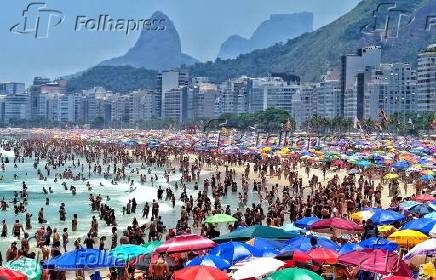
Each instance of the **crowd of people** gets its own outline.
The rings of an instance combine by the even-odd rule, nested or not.
[[[338,166],[329,161],[308,161],[301,158],[271,157],[238,153],[226,154],[167,146],[153,148],[142,145],[131,146],[64,139],[25,137],[2,142],[1,147],[4,151],[13,151],[14,157],[1,156],[2,179],[8,172],[12,172],[15,181],[20,182],[21,188],[15,191],[13,197],[3,197],[0,203],[1,211],[25,214],[24,226],[18,218],[13,224],[2,221],[0,242],[9,235],[16,238],[4,254],[4,261],[16,260],[22,256],[33,258],[40,256],[44,261],[73,249],[84,248],[114,249],[121,244],[133,244],[140,245],[146,242],[168,239],[177,235],[195,233],[212,239],[239,227],[262,225],[279,227],[302,218],[315,216],[321,218],[339,217],[351,220],[351,214],[361,209],[388,207],[399,212],[399,204],[435,187],[434,181],[421,182],[414,177],[402,175],[394,180],[385,181],[382,176],[390,172],[389,167],[371,167],[354,172],[348,172],[356,167],[351,163],[345,162]],[[30,160],[33,164],[37,179],[47,183],[48,189],[44,187],[40,192],[46,196],[46,205],[50,205],[49,195],[61,187],[75,197],[78,185],[85,185],[89,194],[89,211],[93,215],[89,225],[79,225],[78,217],[65,201],[59,201],[59,217],[46,216],[43,204],[37,213],[31,213],[25,208],[32,196],[28,191],[27,182],[21,181],[15,170],[19,169],[21,164]],[[103,178],[111,181],[110,185],[99,185],[104,188],[116,188],[119,183],[129,183],[130,189],[125,196],[147,184],[156,189],[157,199],[152,199],[140,205],[133,196],[122,209],[113,209],[110,195],[95,194],[90,178]],[[127,265],[126,270],[112,269],[109,274],[110,279],[141,279],[146,276],[155,279],[163,279],[193,256],[184,255],[169,269],[166,264],[167,260],[159,258],[149,271],[139,273]],[[362,234],[345,237],[332,235],[331,239],[339,244],[365,239],[372,236],[382,236],[370,221],[363,224],[365,230]],[[208,216],[220,213],[231,215],[238,220],[223,230],[203,222]],[[175,225],[168,224],[160,215],[159,208],[161,203],[169,203],[178,219]],[[79,227],[88,229],[86,236],[71,240],[71,232],[75,232]],[[71,227],[57,228],[50,225],[50,221],[57,219],[67,224],[71,218]],[[65,273],[52,271],[46,276],[50,279],[64,279]],[[119,219],[131,218],[131,224],[125,228],[118,227]],[[340,279],[353,279],[352,272],[346,271]],[[154,172],[155,168],[164,169],[163,179]],[[106,237],[101,228],[110,228],[111,235]],[[164,188],[157,183],[161,178],[169,184]],[[227,197],[232,197],[239,203],[229,204]],[[180,179],[171,181],[169,176],[180,176]],[[394,224],[391,231],[395,231],[401,224]],[[146,219],[146,223],[137,222],[139,218]],[[415,216],[409,215],[406,222]],[[38,225],[34,229],[35,219]]]

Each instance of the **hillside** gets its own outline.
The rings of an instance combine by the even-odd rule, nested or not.
[[[73,77],[68,80],[67,87],[67,91],[72,93],[99,86],[103,87],[108,90],[115,92],[127,92],[139,89],[147,88],[151,89],[155,89],[155,80],[157,73],[156,71],[148,70],[141,68],[136,68],[129,66],[97,66],[83,72],[79,75]]]
[[[395,11],[402,10],[412,15],[413,21],[409,24],[402,22],[397,38],[382,39],[379,33],[369,34],[361,30],[371,31],[375,22],[374,12],[384,0],[364,0],[351,11],[333,22],[313,32],[304,34],[283,44],[277,44],[271,47],[254,51],[250,53],[241,55],[234,59],[224,60],[218,59],[214,62],[199,63],[186,67],[191,76],[208,76],[211,81],[220,82],[226,79],[242,75],[257,76],[266,75],[272,72],[291,72],[302,77],[302,81],[316,81],[330,68],[339,68],[341,55],[355,52],[359,48],[372,43],[383,45],[383,62],[408,62],[415,66],[418,52],[436,41],[436,31],[425,31],[427,16],[436,15],[436,0],[396,0]],[[143,69],[131,70],[145,79],[141,80],[125,75],[125,68],[112,67],[109,72],[103,71],[97,75],[98,80],[94,80],[85,73],[81,75],[87,82],[81,85],[98,85],[110,89],[106,84],[113,86],[113,80],[118,81],[121,74],[125,79],[116,84],[119,89],[137,88],[142,85],[149,84],[154,87],[151,82],[155,79],[155,72]],[[386,19],[387,9],[381,9],[376,15],[383,20],[378,23]],[[399,13],[392,13],[398,17]],[[92,70],[90,74],[96,74]],[[125,88],[119,87],[124,84]],[[74,79],[77,85],[77,78]]]
[[[381,40],[379,34],[368,35],[361,31],[365,27],[373,28],[375,20],[373,15],[379,4],[387,2],[383,0],[364,0],[351,11],[330,24],[310,33],[306,33],[301,36],[291,40],[284,44],[277,44],[268,48],[254,51],[248,54],[240,55],[237,59],[225,60],[218,59],[214,62],[198,63],[189,68],[191,75],[207,76],[216,81],[221,81],[227,78],[243,75],[259,76],[278,71],[292,72],[301,76],[303,81],[311,81],[318,80],[320,75],[324,74],[329,67],[339,67],[341,54],[354,53],[356,49],[371,43],[383,45],[383,62],[403,61],[415,64],[417,52],[431,43],[436,42],[436,32],[429,32],[425,30],[427,16],[436,15],[436,1],[428,0],[397,0],[395,9],[409,11],[415,16],[414,21],[408,26],[402,21],[398,39]],[[386,11],[381,10],[377,13],[378,18],[385,19]],[[395,19],[396,13],[390,16]]]

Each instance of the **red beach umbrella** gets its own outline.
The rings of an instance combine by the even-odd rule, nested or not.
[[[318,263],[323,264],[325,263],[330,264],[334,264],[336,263],[339,256],[339,254],[335,251],[330,249],[324,248],[316,248],[308,251],[307,253],[312,259]]]
[[[174,280],[228,280],[229,278],[227,274],[227,273],[221,271],[213,267],[207,266],[191,266],[183,269],[179,270],[174,273]]]
[[[389,276],[381,279],[384,280],[413,280],[415,279],[411,277],[395,276]]]
[[[309,230],[320,231],[326,230],[329,231],[332,229],[337,229],[346,232],[352,233],[356,232],[363,231],[363,227],[359,225],[352,221],[340,218],[332,218],[320,220],[312,224],[309,228]]]
[[[431,195],[427,194],[422,194],[415,197],[415,199],[416,201],[425,203],[426,202],[432,202],[436,200],[436,198]]]
[[[410,270],[407,265],[404,261],[400,259],[399,255],[393,252],[385,250],[377,249],[366,249],[362,250],[354,251],[343,255],[338,258],[338,263],[346,265],[352,265],[359,266],[361,270],[366,271],[379,273],[385,275],[389,274],[393,274],[398,276],[411,277],[412,275]]]
[[[215,242],[207,238],[194,234],[188,234],[186,235],[182,235],[174,237],[168,240],[156,249],[156,253],[174,253],[190,251],[194,251],[205,250],[210,249],[216,246]]]
[[[27,280],[27,276],[24,274],[20,272],[15,271],[10,269],[0,268],[0,280]]]

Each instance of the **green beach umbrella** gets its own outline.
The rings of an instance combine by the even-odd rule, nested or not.
[[[141,246],[151,251],[152,252],[153,252],[164,242],[161,240],[156,240],[158,241],[154,241],[142,244]]]
[[[141,255],[148,254],[152,252],[151,250],[142,246],[135,245],[129,244],[122,244],[110,251],[110,255],[114,256],[117,260],[119,260],[128,261],[137,257]]]
[[[258,237],[275,240],[287,240],[299,235],[297,232],[287,232],[280,228],[275,227],[263,226],[248,226],[250,227],[245,227],[231,232],[223,236],[217,237],[212,240],[218,243],[233,241],[246,241],[256,237]]]
[[[323,280],[323,278],[319,275],[314,272],[305,269],[297,268],[287,268],[289,269],[280,270],[273,273],[268,277],[264,279],[267,280]]]
[[[210,215],[207,219],[206,217],[205,223],[210,224],[228,223],[232,223],[238,220],[232,216],[225,214],[216,214],[211,216]]]
[[[40,280],[42,276],[42,269],[40,265],[36,260],[24,257],[20,257],[19,259],[12,261],[7,262],[4,267],[13,270],[20,272],[26,275],[28,279],[29,280]]]

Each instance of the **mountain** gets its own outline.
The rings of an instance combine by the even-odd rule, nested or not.
[[[391,0],[389,15],[391,20],[390,29],[391,37],[395,37],[395,19],[401,18],[401,22],[397,38],[384,39],[380,36],[382,32],[373,32],[377,23],[377,30],[380,24],[386,22],[388,11],[385,0],[363,0],[352,10],[333,22],[313,32],[306,33],[283,44],[277,44],[268,48],[254,51],[228,60],[218,59],[214,62],[198,63],[188,68],[192,76],[208,76],[211,80],[220,81],[225,79],[242,75],[259,76],[274,72],[290,72],[300,76],[303,81],[315,81],[330,68],[340,69],[340,55],[354,53],[357,49],[369,44],[380,44],[383,49],[382,62],[408,62],[415,66],[417,53],[428,45],[436,42],[436,27],[431,31],[426,31],[426,24],[427,18],[436,15],[436,1],[432,0]],[[401,11],[404,15],[399,17]]]
[[[261,23],[261,25],[256,29],[251,38],[247,39],[238,35],[230,36],[221,46],[218,57],[222,59],[236,58],[238,55],[248,53],[256,49],[261,49],[269,47],[276,43],[283,42],[296,37],[304,33],[313,31],[313,14],[308,12],[301,12],[303,13],[287,14],[272,14],[269,19]]]
[[[199,61],[186,54],[182,53],[181,48],[181,43],[179,35],[173,23],[168,16],[161,12],[157,11],[149,18],[158,22],[162,22],[162,26],[165,30],[143,30],[140,35],[135,45],[124,55],[104,61],[99,66],[122,66],[145,67],[145,68],[159,71],[172,69],[180,67],[182,65],[191,65]]]
[[[220,82],[226,79],[243,75],[256,76],[266,75],[272,72],[286,72],[301,76],[302,81],[318,81],[322,75],[329,69],[333,68],[340,69],[340,55],[355,53],[357,49],[372,43],[381,45],[383,49],[382,54],[382,62],[407,62],[416,66],[417,53],[432,43],[436,43],[436,26],[430,31],[425,30],[427,19],[436,16],[436,0],[395,0],[396,8],[390,12],[398,16],[398,11],[402,11],[413,19],[410,24],[402,22],[397,38],[382,39],[380,32],[372,32],[376,23],[386,19],[387,10],[378,10],[387,0],[363,0],[352,10],[335,21],[313,32],[306,33],[285,43],[280,43],[265,49],[256,50],[247,54],[241,54],[235,59],[224,60],[217,58],[215,62],[197,63],[186,68],[192,76],[207,76],[211,81]],[[118,71],[124,72],[123,68],[119,70],[115,67],[109,72],[101,72],[107,77],[98,80],[109,82],[113,78],[117,78]],[[138,69],[145,76],[154,73],[143,69]],[[89,84],[104,86],[104,84],[98,84],[89,82]],[[140,86],[141,84],[134,85],[128,84],[129,87]],[[154,75],[149,80],[155,79]],[[82,74],[83,79],[87,76]],[[407,15],[400,18],[407,18]]]

